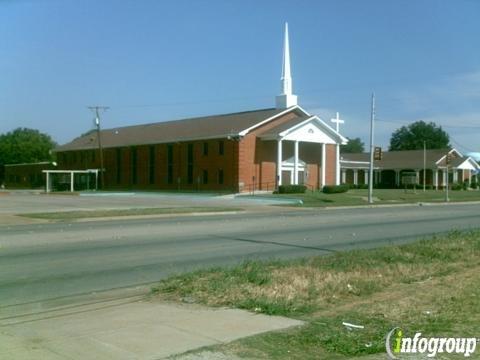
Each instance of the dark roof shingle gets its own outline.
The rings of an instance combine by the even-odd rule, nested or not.
[[[382,160],[378,161],[375,161],[375,167],[380,167],[386,169],[403,169],[410,168],[414,169],[423,168],[423,159],[424,157],[423,150],[409,150],[405,151],[393,151],[383,152]],[[441,149],[426,150],[426,164],[428,168],[433,168],[437,167],[436,162],[440,160],[449,150]],[[342,162],[369,162],[369,153],[346,153],[341,155]],[[462,158],[462,162],[466,160],[466,158]],[[454,161],[460,161],[455,159],[454,159]]]
[[[108,129],[102,130],[101,135],[102,147],[107,148],[173,142],[212,138],[219,138],[238,135],[242,131],[247,129],[267,119],[284,111],[284,109],[279,109],[272,108],[258,110],[226,114],[184,119],[172,121],[161,122]],[[96,148],[98,145],[96,132],[90,132],[64,145],[57,147],[55,151],[83,150]]]

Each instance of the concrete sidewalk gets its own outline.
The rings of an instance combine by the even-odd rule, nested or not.
[[[294,326],[300,326],[302,322],[288,318],[267,316],[234,309],[213,309],[191,304],[176,304],[139,300],[131,302],[113,300],[101,305],[70,308],[66,311],[50,312],[39,317],[14,318],[0,326],[0,359],[116,359],[160,359],[201,347],[229,342],[236,339],[268,331],[278,330]]]

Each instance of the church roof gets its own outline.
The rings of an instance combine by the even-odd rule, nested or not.
[[[287,110],[281,109],[270,108],[258,110],[200,117],[138,125],[101,130],[101,141],[104,148],[152,144],[182,141],[187,141],[205,139],[224,138],[228,136],[238,136],[240,132],[244,131],[262,122]],[[69,143],[56,148],[55,151],[62,151],[94,149],[98,146],[97,139],[97,133],[93,131],[75,139]]]
[[[297,117],[290,120],[277,125],[271,128],[270,129],[259,133],[259,136],[264,137],[275,137],[294,126],[310,118],[312,118],[312,116],[308,116],[304,115],[306,116]]]
[[[423,168],[423,150],[409,150],[405,151],[393,151],[383,152],[382,159],[374,162],[375,167],[386,169],[408,169],[406,168],[416,169]],[[427,168],[445,167],[445,160],[444,158],[447,152],[455,153],[451,161],[450,166],[457,167],[468,159],[455,149],[430,149],[426,151],[426,164]],[[341,155],[341,161],[344,167],[351,168],[368,167],[370,157],[370,153],[345,153]]]

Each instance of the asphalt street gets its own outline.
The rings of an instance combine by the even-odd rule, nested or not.
[[[353,248],[368,248],[393,243],[401,243],[436,233],[449,231],[453,229],[472,229],[479,226],[480,204],[456,205],[452,204],[447,206],[408,206],[404,207],[298,210],[227,215],[203,216],[68,223],[56,223],[0,227],[0,314],[11,305],[32,302],[38,302],[54,298],[150,283],[179,272],[219,265],[231,265],[247,259],[290,258],[303,256],[322,255]]]

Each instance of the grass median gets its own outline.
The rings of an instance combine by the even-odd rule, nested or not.
[[[302,327],[255,336],[224,345],[216,346],[215,350],[242,357],[264,359],[340,359],[385,353],[385,336],[393,327],[400,326],[406,335],[419,331],[426,336],[477,337],[480,315],[480,231],[456,232],[406,245],[336,253],[329,256],[322,256],[290,261],[247,262],[231,268],[217,268],[176,276],[160,282],[152,291],[154,295],[164,299],[179,301],[186,298],[205,305],[234,307],[272,315],[281,315],[299,319],[307,323]],[[364,329],[348,329],[343,322],[364,326]]]
[[[285,198],[302,200],[303,206],[308,207],[352,206],[359,205],[368,205],[368,190],[364,189],[352,189],[345,193],[327,194],[320,191],[308,191],[304,194],[286,194],[258,195],[269,198]],[[424,192],[421,190],[408,190],[408,191],[397,189],[374,189],[373,194],[375,204],[391,204],[414,203],[424,202],[425,203],[440,203],[445,201],[445,195],[444,191],[427,190]],[[450,202],[476,201],[480,201],[480,191],[449,191]]]
[[[39,219],[64,221],[89,218],[103,218],[129,216],[138,216],[180,214],[207,213],[236,212],[244,210],[240,208],[222,207],[176,207],[174,208],[143,208],[121,209],[84,210],[72,211],[56,212],[28,213],[18,214],[18,216]]]

